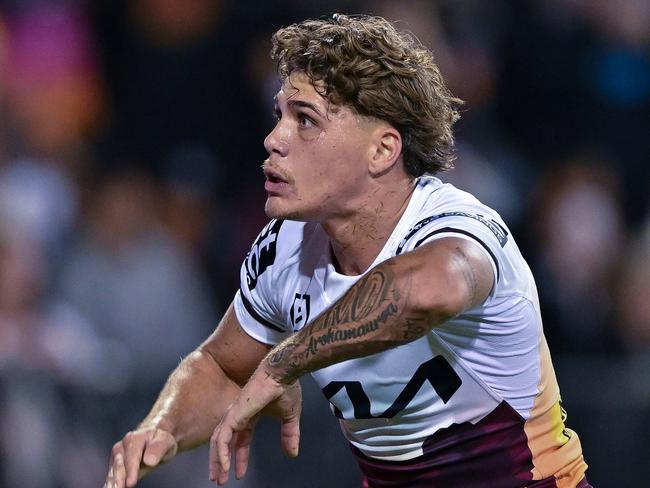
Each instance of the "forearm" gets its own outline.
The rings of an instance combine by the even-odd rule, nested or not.
[[[475,243],[456,238],[445,238],[424,245],[416,250],[388,260],[372,269],[330,308],[306,327],[270,351],[262,364],[267,373],[280,382],[287,384],[304,374],[345,360],[371,355],[418,339],[434,327],[467,309],[483,303],[493,286],[494,275],[489,260]]]
[[[264,367],[282,383],[291,382],[303,374],[349,359],[374,354],[412,341],[422,336],[433,326],[449,318],[444,310],[427,309],[420,304],[414,289],[418,284],[408,260],[391,260],[374,268],[327,311],[302,330],[273,349],[264,361]]]
[[[169,378],[150,412],[139,427],[156,427],[167,431],[173,435],[181,451],[190,449],[206,442],[228,407],[240,391],[240,387],[230,380],[211,355],[199,349],[185,358]]]

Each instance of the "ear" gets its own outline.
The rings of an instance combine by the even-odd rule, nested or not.
[[[371,175],[376,177],[384,174],[392,168],[398,160],[402,150],[402,140],[399,131],[393,127],[387,124],[383,124],[375,129],[374,142],[371,146],[370,151],[369,171]]]

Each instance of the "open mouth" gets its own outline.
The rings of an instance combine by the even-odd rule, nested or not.
[[[286,183],[288,182],[287,178],[283,177],[280,173],[274,170],[267,167],[268,168],[264,168],[264,172],[266,179],[272,183]]]
[[[269,175],[268,174],[267,179],[273,183],[282,183],[286,182],[286,181],[279,177],[275,175]]]
[[[270,196],[280,196],[284,194],[288,191],[289,185],[289,178],[278,171],[267,166],[263,168],[266,179],[265,188]]]

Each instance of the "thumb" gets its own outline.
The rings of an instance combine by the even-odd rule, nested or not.
[[[157,429],[151,439],[147,442],[143,456],[143,462],[146,466],[153,467],[162,462],[166,462],[173,458],[176,455],[178,448],[175,438],[168,432],[163,430]]]
[[[296,457],[299,452],[300,430],[300,416],[299,414],[295,416],[282,419],[281,428],[281,445],[286,455],[290,457]]]

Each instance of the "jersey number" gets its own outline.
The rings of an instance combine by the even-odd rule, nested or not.
[[[390,407],[384,412],[376,416],[371,414],[370,401],[359,381],[332,381],[322,389],[328,401],[344,387],[353,406],[355,419],[386,418],[392,418],[409,404],[426,381],[430,383],[443,402],[447,403],[452,396],[461,386],[461,379],[444,357],[439,355],[420,365],[405,387]],[[342,411],[333,405],[335,416],[343,418]]]

